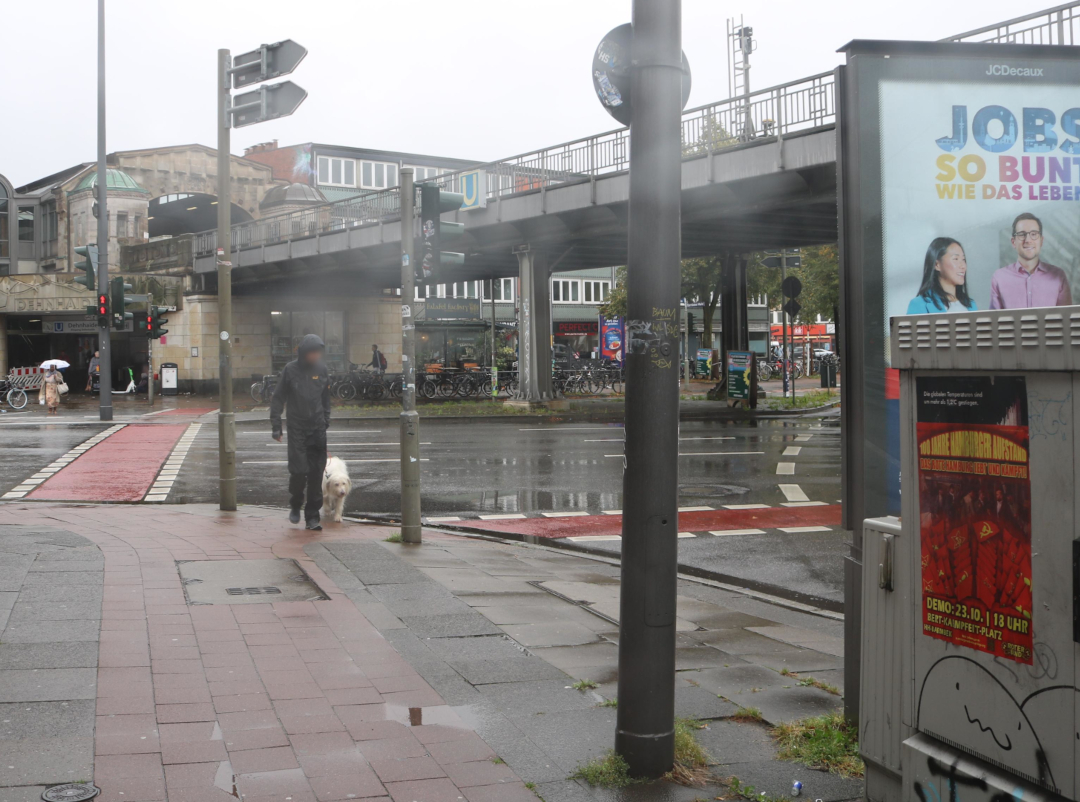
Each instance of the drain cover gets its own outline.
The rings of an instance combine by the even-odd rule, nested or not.
[[[288,559],[258,560],[181,561],[178,567],[188,602],[192,604],[236,604],[324,600],[328,598],[294,560]]]
[[[41,798],[47,802],[78,802],[94,798],[100,793],[100,789],[90,784],[76,783],[65,784],[53,786],[45,790]]]

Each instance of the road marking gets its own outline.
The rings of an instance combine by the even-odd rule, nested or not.
[[[567,540],[577,542],[610,541],[621,540],[621,535],[605,535],[601,536],[577,536],[565,538]]]
[[[782,502],[780,506],[789,507],[803,507],[824,506],[828,506],[827,502],[819,501],[796,501],[794,502]]]
[[[805,493],[798,484],[780,484],[779,488],[788,502],[802,502],[809,501],[809,497]]]
[[[802,447],[796,446],[789,446],[783,452],[782,456],[798,456],[802,449]]]
[[[679,441],[695,441],[704,440],[708,441],[723,440],[733,440],[737,438],[731,436],[718,436],[714,437],[680,437]]]
[[[737,510],[761,509],[770,507],[770,505],[759,503],[749,503],[745,504],[731,504],[723,505],[724,509]]]
[[[395,457],[396,458],[376,459],[346,459],[342,461],[348,464],[361,463],[399,463],[401,458]],[[245,460],[242,464],[288,464],[288,460]],[[420,458],[419,462],[427,462],[431,459],[425,458]]]
[[[786,533],[798,533],[821,532],[830,532],[833,530],[829,527],[823,526],[805,526],[801,527],[780,527],[779,530]]]
[[[528,516],[520,513],[515,514],[505,514],[483,515],[478,516],[480,520],[497,520],[520,519],[524,519]]]
[[[602,511],[602,514],[607,515],[621,515],[623,510],[619,509],[620,510],[608,510]]]
[[[625,442],[625,438],[605,438],[601,439],[586,439],[582,441],[588,443],[603,442]]]
[[[451,516],[447,517],[429,517],[426,519],[428,523],[438,523],[453,522],[462,520],[460,517]]]
[[[551,432],[555,431],[564,432],[593,431],[612,431],[622,429],[622,425],[613,425],[602,427],[572,427],[574,428],[552,426],[544,427],[519,428],[519,431],[544,431]]]
[[[718,456],[741,455],[763,455],[764,451],[735,451],[733,452],[693,452],[679,453],[679,457],[700,456]],[[624,454],[605,454],[604,457],[609,458],[621,458],[625,456]]]
[[[789,462],[778,462],[776,472],[777,475],[794,475],[795,471],[795,463]]]
[[[681,512],[708,511],[713,511],[713,507],[709,506],[689,506],[685,507],[679,507],[677,511]]]
[[[375,443],[364,442],[358,441],[353,443],[345,442],[334,442],[328,441],[327,446],[349,446],[353,445],[358,446],[399,446],[401,442]],[[271,442],[263,445],[270,447],[287,447],[288,443],[281,443]],[[432,445],[432,442],[422,442],[418,445],[427,446]]]
[[[379,434],[383,433],[382,430],[350,430],[340,432],[340,434],[363,434],[372,433]],[[243,431],[236,433],[240,435],[251,436],[266,436],[266,430],[262,430],[260,431]],[[287,431],[285,433],[287,437]]]
[[[541,515],[548,518],[571,517],[584,516],[588,515],[588,511],[569,511],[565,512],[542,512]]]
[[[692,532],[677,532],[677,538],[681,539],[686,538],[693,538],[697,536]]]
[[[760,529],[736,529],[734,530],[722,530],[710,531],[709,534],[720,537],[729,536],[758,535],[761,534],[765,534],[765,531]]]
[[[810,440],[813,435],[807,434],[802,434],[804,435],[799,435],[795,437],[796,442],[806,442]]]

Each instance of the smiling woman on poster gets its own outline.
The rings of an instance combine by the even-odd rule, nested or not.
[[[922,282],[918,294],[908,303],[907,314],[919,314],[949,312],[964,312],[978,310],[974,300],[969,297],[966,284],[967,262],[963,247],[958,241],[950,237],[938,237],[931,242],[925,256]]]

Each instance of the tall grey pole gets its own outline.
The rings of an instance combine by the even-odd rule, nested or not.
[[[684,380],[687,390],[689,390],[691,378],[690,369],[691,361],[691,357],[689,349],[690,337],[690,320],[688,302],[684,297],[682,305],[683,309],[683,357],[682,372],[684,376]]]
[[[786,305],[785,296],[782,289],[781,294],[782,333],[781,350],[781,368],[783,380],[782,389],[784,398],[788,398],[788,389],[791,385],[791,395],[794,399],[793,376],[789,368],[788,359],[788,315],[784,307]],[[786,279],[786,249],[782,249],[781,254],[781,272],[782,286]]]
[[[401,240],[401,280],[402,290],[401,303],[402,325],[402,411],[400,415],[401,483],[402,524],[401,533],[403,542],[419,544],[422,538],[421,519],[419,436],[419,414],[416,409],[415,330],[415,307],[414,239],[413,235],[415,196],[413,169],[405,166],[400,172]]]
[[[148,403],[152,407],[154,399],[154,379],[153,356],[153,339],[148,337],[147,341],[148,345]]]
[[[109,239],[108,230],[106,144],[106,95],[105,72],[105,0],[98,0],[98,119],[97,142],[98,150],[96,195],[98,203],[97,237],[98,247],[97,293],[109,295],[108,263]],[[113,421],[111,345],[110,338],[111,320],[106,319],[103,326],[99,321],[99,415],[101,421]]]
[[[681,0],[633,0],[633,88],[630,147],[630,186],[627,282],[625,438],[618,692],[619,699],[615,747],[635,777],[659,777],[674,765],[675,611],[677,583],[677,531],[680,255]]]
[[[230,105],[231,59],[229,50],[221,48],[218,52],[218,86],[217,90],[218,136],[217,152],[218,184],[217,276],[218,280],[219,346],[219,509],[224,510],[237,510],[236,475],[236,445],[231,356],[231,338],[233,334],[231,286],[231,219],[230,162],[231,136]]]

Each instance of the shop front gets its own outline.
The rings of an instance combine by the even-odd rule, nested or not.
[[[479,299],[455,298],[429,298],[418,303],[416,312],[417,340],[417,358],[420,368],[432,372],[447,369],[466,369],[489,366],[491,362],[491,322],[483,319],[484,307]]]
[[[583,359],[594,359],[599,357],[600,344],[599,339],[599,320],[597,316],[590,320],[579,320],[575,321],[557,320],[553,322],[553,343],[566,345],[568,351]]]

